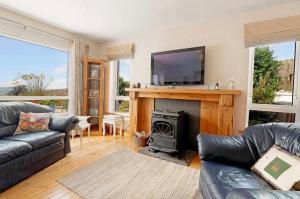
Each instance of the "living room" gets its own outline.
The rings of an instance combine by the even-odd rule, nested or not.
[[[149,1],[128,0],[68,1],[0,0],[0,198],[188,198],[300,198],[300,96],[300,2],[296,0],[251,0],[207,1],[203,0]]]

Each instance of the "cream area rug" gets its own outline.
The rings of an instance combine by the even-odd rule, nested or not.
[[[198,190],[199,184],[199,170],[180,165],[153,157],[126,150],[120,150],[98,160],[93,163],[58,180],[62,184],[82,197],[88,199],[174,199],[192,199],[201,198]]]

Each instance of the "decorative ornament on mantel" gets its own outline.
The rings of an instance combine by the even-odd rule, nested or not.
[[[219,90],[220,88],[218,81],[215,85],[215,90]]]
[[[148,83],[144,83],[144,88],[148,88]]]
[[[230,90],[234,90],[235,88],[235,84],[234,86],[235,82],[234,79],[230,79],[229,84],[228,90],[229,89]]]
[[[139,83],[132,83],[130,86],[130,88],[141,88],[141,83],[137,82]]]

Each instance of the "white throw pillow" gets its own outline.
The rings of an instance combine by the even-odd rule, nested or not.
[[[300,158],[286,151],[280,147],[276,145],[274,145],[259,159],[251,169],[263,178],[268,182],[274,187],[281,190],[287,191],[291,189],[296,182],[300,180]]]

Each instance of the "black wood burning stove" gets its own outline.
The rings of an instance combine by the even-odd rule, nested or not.
[[[150,138],[148,142],[149,148],[153,152],[157,151],[161,151],[169,153],[181,152],[184,148],[183,132],[184,116],[184,112],[182,111],[175,112],[161,111],[152,111],[152,124],[151,128],[152,130]]]

